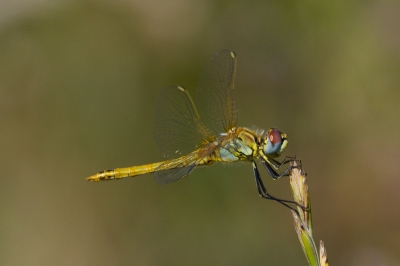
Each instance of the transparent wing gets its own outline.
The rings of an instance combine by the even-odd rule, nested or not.
[[[216,137],[206,126],[201,120],[194,104],[188,93],[184,88],[176,86],[164,88],[159,95],[156,107],[156,113],[154,131],[155,142],[165,157],[170,158],[178,157],[183,155],[188,154],[205,143],[213,141]]]
[[[181,87],[168,87],[162,90],[158,99],[156,110],[156,118],[154,132],[155,140],[163,155],[169,158],[180,156],[181,157],[167,161],[156,169],[155,176],[158,183],[165,184],[181,179],[188,175],[197,165],[201,164],[203,159],[210,155],[219,144],[212,142],[218,138],[222,132],[226,132],[231,128],[236,126],[238,115],[234,93],[234,82],[236,66],[236,58],[233,52],[226,50],[221,50],[216,53],[206,67],[201,77],[196,90],[197,95],[198,111],[187,91]]]
[[[223,132],[227,132],[231,128],[237,126],[238,112],[234,92],[234,83],[236,67],[236,56],[232,51],[226,50],[221,50],[216,53],[206,67],[197,86],[196,93],[196,101],[199,112],[204,122],[214,133],[218,135]]]
[[[197,151],[196,151],[184,156],[166,162],[158,167],[155,172],[155,177],[157,182],[161,184],[167,184],[175,181],[185,177],[190,174],[192,170],[196,167],[201,159],[199,157]]]
[[[216,148],[220,146],[220,141],[217,141],[203,145],[200,149],[178,158],[167,161],[160,165],[155,171],[156,181],[161,184],[167,184],[175,181],[185,177],[190,174],[193,169],[200,164],[204,163],[204,159],[208,157]]]
[[[197,165],[190,165],[192,166],[187,166],[182,168],[178,168],[166,170],[160,170],[155,172],[155,176],[156,180],[159,184],[168,184],[172,182],[176,181],[189,175],[196,166]]]

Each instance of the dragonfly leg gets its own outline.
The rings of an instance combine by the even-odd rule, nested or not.
[[[294,204],[305,210],[306,208],[297,202],[292,200],[286,200],[275,197],[268,193],[267,189],[265,187],[261,178],[257,165],[254,160],[253,162],[252,160],[252,165],[256,183],[258,191],[259,194],[262,198],[276,201],[294,211],[298,214],[299,214],[297,210],[288,204]]]
[[[267,170],[273,179],[278,179],[282,177],[283,176],[288,176],[290,175],[290,171],[294,168],[301,168],[301,162],[300,160],[296,160],[295,157],[286,156],[282,162],[277,161],[273,159],[269,158],[266,160],[263,158],[261,158],[261,161],[264,166]],[[298,164],[295,166],[291,166],[287,168],[280,174],[278,174],[275,170],[275,169],[279,169],[282,165],[286,164],[292,161],[297,161]]]
[[[281,161],[283,162],[280,162],[274,159],[270,158],[269,159],[270,163],[272,164],[275,169],[279,169],[281,166],[286,164],[292,161],[296,160],[296,156],[285,156],[283,160]]]

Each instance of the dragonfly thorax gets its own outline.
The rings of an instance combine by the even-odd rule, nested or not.
[[[244,127],[239,127],[237,128],[231,128],[227,133],[221,134],[219,140],[215,141],[215,146],[218,151],[214,160],[219,160],[229,162],[244,160],[249,160],[251,158],[259,158],[260,156],[264,158],[275,158],[280,156],[287,146],[288,142],[286,138],[286,134],[275,128],[271,128],[267,132],[255,130],[254,131]]]
[[[215,141],[216,145],[215,153],[213,157],[214,160],[217,161],[232,162],[237,161],[248,160],[249,158],[257,156],[259,147],[256,140],[256,136],[255,132],[243,127],[239,127],[237,128],[232,128],[225,133],[221,134],[219,139]]]

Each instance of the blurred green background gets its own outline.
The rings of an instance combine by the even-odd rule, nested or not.
[[[117,182],[91,183],[84,179],[100,170],[144,164],[163,160],[153,140],[154,109],[158,93],[166,85],[177,84],[185,86],[193,96],[197,81],[208,61],[216,50],[223,48],[234,50],[238,58],[236,88],[240,126],[278,127],[288,134],[290,142],[286,155],[295,155],[302,160],[308,179],[313,205],[315,241],[324,240],[331,265],[400,265],[399,159],[400,105],[400,2],[392,0],[374,1],[197,1],[182,0],[162,1],[129,0],[107,1],[4,1],[0,2],[0,123],[1,175],[0,198],[0,265],[307,265],[292,224],[291,212],[278,204],[261,199],[257,193],[250,164],[217,165],[196,170],[186,179],[167,186],[158,185],[151,174]],[[263,168],[262,173],[271,194],[290,199],[291,195],[288,178],[274,182]]]

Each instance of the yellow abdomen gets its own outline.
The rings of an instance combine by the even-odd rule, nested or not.
[[[98,173],[87,178],[85,178],[89,181],[93,181],[96,182],[101,181],[116,180],[129,177],[133,177],[139,175],[150,173],[153,173],[160,165],[164,163],[165,162],[160,162],[156,163],[144,165],[124,168],[118,168],[111,170],[106,170]]]

